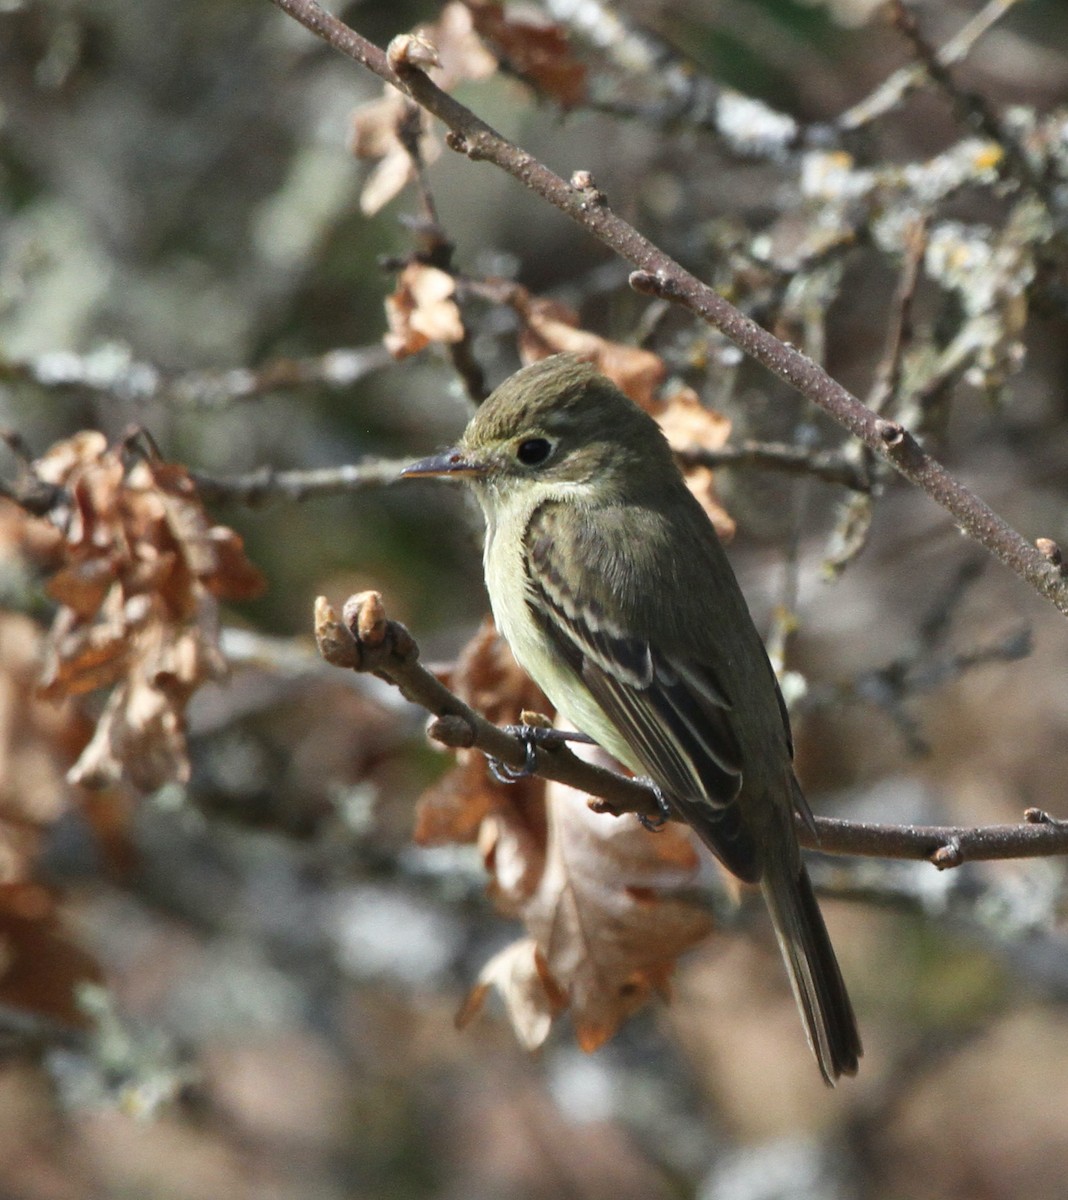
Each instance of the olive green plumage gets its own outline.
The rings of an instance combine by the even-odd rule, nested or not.
[[[797,844],[793,813],[812,820],[793,772],[789,721],[765,649],[714,529],[684,481],[657,423],[584,361],[558,355],[517,372],[492,394],[473,417],[457,449],[409,469],[415,474],[458,474],[471,482],[486,516],[485,574],[496,621],[518,659],[564,716],[636,772],[648,777],[730,871],[763,890],[813,1050],[827,1082],[856,1071],[861,1048],[851,1004]]]

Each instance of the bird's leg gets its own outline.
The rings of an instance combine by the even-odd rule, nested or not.
[[[654,792],[659,810],[658,818],[651,818],[642,813],[637,814],[642,827],[651,832],[660,832],[673,815],[672,810],[658,785],[650,777],[639,777],[637,781],[645,784]]]
[[[578,731],[562,731],[550,727],[525,724],[503,726],[504,731],[513,735],[524,744],[525,760],[523,767],[515,768],[491,756],[487,756],[488,766],[495,779],[502,783],[510,784],[533,775],[536,762],[536,747],[541,746],[549,748],[570,741],[593,744],[593,739]]]

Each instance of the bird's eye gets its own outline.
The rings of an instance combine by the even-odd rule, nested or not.
[[[523,440],[516,449],[516,456],[520,463],[526,466],[537,466],[546,461],[552,452],[553,446],[548,439],[540,437]]]

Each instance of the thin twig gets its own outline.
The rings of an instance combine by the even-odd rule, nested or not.
[[[914,13],[906,0],[889,0],[895,24],[910,44],[917,59],[930,79],[949,99],[961,120],[972,129],[1001,147],[1005,155],[1001,170],[1002,179],[1023,182],[1048,205],[1048,186],[1036,173],[1024,152],[982,95],[963,88],[957,83],[947,65],[924,37]]]
[[[455,695],[418,661],[419,648],[405,627],[386,617],[379,593],[367,592],[351,597],[345,604],[343,620],[339,620],[325,599],[316,602],[316,635],[322,657],[335,666],[374,674],[395,685],[408,700],[427,709],[436,719],[430,725],[430,736],[453,748],[474,748],[515,768],[529,767],[527,746],[511,733],[489,722]],[[1068,854],[1068,822],[1056,821],[1040,810],[1031,809],[1024,824],[979,827],[884,825],[816,817],[814,835],[799,818],[796,826],[801,844],[828,853],[929,861],[941,869],[958,866],[967,861],[1047,856]],[[597,811],[618,816],[631,812],[656,818],[660,812],[656,795],[649,785],[596,766],[573,755],[565,746],[534,747],[533,774],[576,788],[598,799],[590,804]]]
[[[794,474],[802,474],[866,494],[870,489],[870,483],[860,466],[838,451],[813,449],[793,444],[745,440],[713,449],[694,447],[676,450],[676,458],[685,467],[705,466],[713,468],[736,466],[752,466]]]
[[[374,460],[357,464],[315,469],[275,470],[269,467],[260,468],[242,475],[228,476],[214,476],[196,472],[190,473],[201,499],[207,503],[230,502],[256,507],[274,499],[302,501],[310,498],[350,493],[388,484],[396,480],[407,461]]]
[[[43,353],[32,359],[12,360],[0,358],[0,382],[26,382],[56,392],[76,392],[133,403],[160,401],[188,408],[214,407],[255,399],[273,392],[313,386],[335,389],[350,387],[367,375],[394,361],[383,345],[375,344],[363,347],[338,348],[314,357],[275,359],[259,367],[191,371],[170,375],[152,363],[135,361],[122,347],[107,346],[83,356],[66,350]]]
[[[190,472],[201,498],[208,503],[226,502],[258,507],[275,500],[300,501],[327,496],[352,493],[393,483],[408,460],[369,460],[359,463],[326,468],[279,470],[265,466],[240,475],[218,476],[200,472]],[[867,485],[859,467],[834,451],[813,451],[787,444],[755,442],[743,442],[713,450],[695,447],[678,451],[677,458],[682,466],[755,466],[796,474],[806,474],[829,483],[841,485],[857,491],[867,491]],[[25,499],[14,498],[25,507]],[[0,481],[0,495],[6,489]]]
[[[726,149],[740,158],[780,160],[797,145],[805,130],[795,118],[757,99],[725,87],[702,72],[699,65],[654,31],[641,25],[616,5],[590,0],[546,0],[546,10],[552,17],[564,21],[600,52],[622,76],[623,86],[610,89],[591,87],[583,107],[626,118],[636,118],[663,127],[686,125],[711,132],[719,138]]]
[[[920,269],[927,244],[927,215],[919,215],[913,221],[904,238],[904,251],[901,272],[891,304],[883,352],[866,399],[867,406],[875,413],[882,413],[890,402],[897,397],[900,389],[904,358],[912,338],[912,313],[920,276]]]
[[[272,0],[279,7],[317,35],[421,104],[449,127],[448,146],[475,161],[488,161],[504,170],[571,218],[639,269],[631,275],[631,285],[641,293],[667,298],[685,307],[721,331],[729,340],[815,403],[948,511],[961,528],[1068,616],[1068,584],[1039,551],[925,451],[902,425],[880,419],[815,363],[762,328],[649,241],[610,209],[602,194],[570,184],[500,134],[411,65],[400,65],[400,74],[392,68],[385,53],[322,8],[315,0]]]
[[[924,66],[915,62],[898,70],[885,80],[870,94],[837,118],[833,127],[844,132],[856,130],[882,116],[900,104],[908,92],[922,85],[927,76]],[[944,67],[949,67],[963,60],[971,51],[976,42],[1021,0],[989,0],[986,6],[961,28],[937,53],[937,62]]]

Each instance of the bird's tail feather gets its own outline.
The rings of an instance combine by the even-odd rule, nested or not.
[[[854,1013],[833,948],[806,869],[802,863],[798,871],[785,863],[769,861],[761,885],[811,1046],[826,1082],[832,1086],[841,1075],[855,1075],[862,1049]]]

